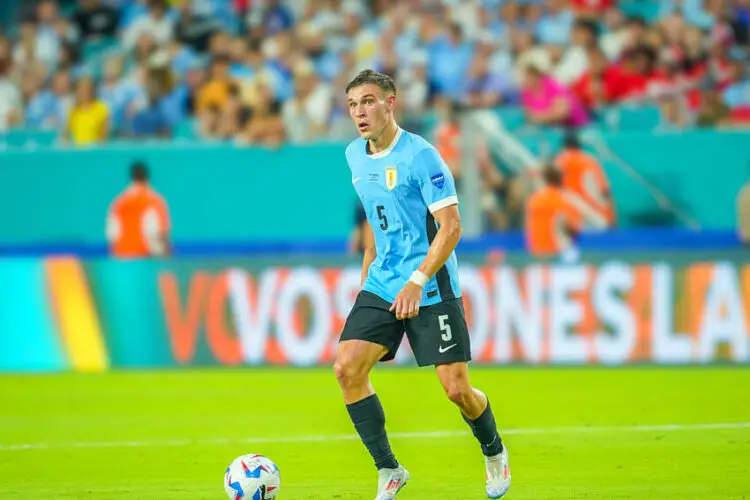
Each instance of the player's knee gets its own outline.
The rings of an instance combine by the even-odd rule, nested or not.
[[[460,407],[463,407],[468,404],[472,396],[472,393],[470,385],[460,380],[450,381],[443,387],[447,396],[452,402]]]
[[[351,359],[342,359],[338,358],[334,365],[334,372],[337,380],[342,388],[347,388],[356,387],[362,384],[365,384],[367,380],[367,371],[364,366]]]

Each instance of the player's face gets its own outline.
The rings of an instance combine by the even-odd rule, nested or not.
[[[381,88],[374,84],[366,84],[351,89],[348,94],[348,103],[350,115],[361,137],[367,140],[376,139],[383,131],[389,122],[395,103],[395,96],[391,94],[386,94]]]

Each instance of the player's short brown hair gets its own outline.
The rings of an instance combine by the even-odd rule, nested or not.
[[[348,84],[346,88],[346,94],[352,89],[367,84],[374,84],[387,93],[396,94],[396,87],[393,78],[386,74],[375,71],[370,69],[366,69],[357,74]]]

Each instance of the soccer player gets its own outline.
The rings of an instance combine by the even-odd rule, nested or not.
[[[500,498],[508,491],[511,479],[507,451],[500,438],[489,402],[485,394],[471,386],[469,381],[470,341],[460,293],[455,248],[462,235],[454,179],[436,149],[420,136],[404,131],[395,122],[396,90],[392,77],[367,69],[358,74],[346,87],[350,114],[361,136],[347,147],[346,156],[352,175],[353,185],[363,205],[369,222],[364,232],[365,248],[362,270],[362,287],[343,329],[336,356],[335,371],[349,414],[360,437],[373,458],[379,474],[377,500],[393,499],[410,478],[409,472],[396,460],[387,438],[384,410],[369,380],[369,373],[378,361],[393,360],[405,331],[419,366],[435,365],[437,376],[449,399],[457,405],[480,445],[485,458],[487,497]]]

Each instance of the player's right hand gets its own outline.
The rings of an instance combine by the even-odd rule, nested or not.
[[[422,296],[422,288],[418,285],[410,281],[403,288],[399,293],[389,310],[395,313],[398,320],[414,318],[419,314],[419,308]]]

